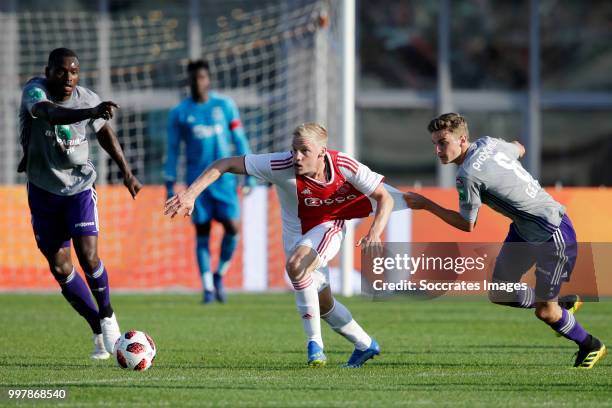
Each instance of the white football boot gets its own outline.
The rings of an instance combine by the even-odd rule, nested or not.
[[[115,313],[110,317],[104,318],[100,320],[104,345],[107,352],[114,354],[114,346],[117,340],[121,335],[121,333],[117,321]]]
[[[98,360],[105,360],[110,358],[110,354],[106,350],[104,343],[102,334],[93,334],[94,349],[91,355],[91,359]]]

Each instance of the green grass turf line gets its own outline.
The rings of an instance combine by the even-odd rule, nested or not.
[[[144,373],[121,370],[114,361],[95,362],[89,359],[92,343],[88,327],[59,294],[43,295],[0,294],[0,387],[23,388],[63,388],[69,391],[65,401],[35,402],[33,406],[93,407],[198,406],[250,407],[255,406],[292,407],[423,406],[555,406],[612,406],[612,357],[589,371],[570,370],[576,346],[571,342],[558,337],[530,311],[506,308],[483,301],[461,301],[457,300],[373,302],[361,297],[342,299],[359,323],[380,342],[383,354],[358,371],[340,368],[352,351],[352,346],[322,322],[328,366],[322,369],[307,369],[304,337],[292,294],[232,294],[227,305],[202,306],[197,295],[114,295],[112,299],[122,330],[135,329],[148,332],[156,341],[159,351],[153,367]],[[590,331],[612,346],[612,301],[604,300],[598,303],[587,303],[576,317]],[[1,396],[0,405],[18,406]]]

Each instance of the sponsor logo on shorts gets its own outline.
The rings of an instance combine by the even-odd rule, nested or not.
[[[78,228],[82,227],[95,226],[95,222],[91,221],[93,222],[82,222],[75,224],[75,227]]]

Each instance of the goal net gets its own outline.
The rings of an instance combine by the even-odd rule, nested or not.
[[[0,66],[0,83],[4,93],[0,102],[1,131],[0,146],[0,224],[4,233],[0,237],[0,290],[56,288],[44,259],[37,250],[31,228],[23,175],[18,175],[15,170],[21,154],[18,138],[17,114],[20,98],[20,87],[32,76],[43,75],[48,53],[55,47],[69,47],[78,54],[81,67],[81,85],[90,87],[104,99],[116,101],[122,107],[112,122],[132,169],[145,186],[135,201],[131,200],[116,166],[95,142],[91,144],[91,154],[98,173],[97,183],[101,229],[99,244],[100,255],[110,270],[113,287],[134,290],[200,288],[195,257],[194,230],[188,219],[171,220],[163,218],[162,209],[165,198],[162,175],[166,136],[166,121],[169,110],[188,94],[185,69],[190,57],[204,57],[211,65],[212,88],[233,98],[238,104],[251,148],[255,153],[289,150],[292,130],[298,124],[307,121],[318,121],[328,126],[331,148],[337,148],[339,141],[340,63],[339,2],[330,0],[262,1],[232,0],[203,2],[184,0],[171,2],[145,1],[120,2],[104,1],[84,6],[93,8],[63,10],[26,8],[20,4],[0,14],[0,50],[7,59]],[[243,232],[237,255],[228,274],[229,287],[257,290],[283,287],[283,257],[278,206],[274,192],[263,185],[243,201]],[[220,241],[221,228],[214,225],[211,242],[212,268],[216,264]],[[179,181],[184,179],[184,157],[179,163]]]

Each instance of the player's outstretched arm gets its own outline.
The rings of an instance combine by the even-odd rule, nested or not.
[[[185,216],[189,216],[193,211],[194,203],[197,196],[205,190],[212,183],[225,173],[229,173],[246,175],[245,161],[245,156],[234,156],[217,160],[212,163],[185,191],[180,192],[166,201],[164,211],[164,215],[169,215],[173,218],[180,213],[184,213]]]
[[[99,144],[111,157],[115,163],[119,166],[124,178],[124,184],[134,199],[143,186],[138,179],[133,175],[129,166],[125,158],[121,147],[114,131],[110,125],[107,122],[96,134]]]
[[[90,119],[96,119],[101,118],[109,121],[113,116],[113,108],[119,108],[118,105],[111,101],[102,102],[98,105],[92,108],[76,109],[65,108],[49,101],[44,101],[35,104],[32,108],[32,113],[35,117],[43,119],[54,125],[70,124]]]
[[[466,220],[459,212],[444,208],[440,206],[436,203],[421,195],[413,192],[404,193],[404,198],[409,208],[416,210],[425,209],[438,217],[448,224],[463,231],[470,232],[475,228],[475,224]]]
[[[366,247],[380,245],[381,241],[381,236],[387,224],[390,215],[393,209],[394,203],[393,199],[389,193],[385,188],[383,183],[380,183],[371,195],[369,196],[377,202],[376,210],[373,222],[367,235],[361,238],[358,242],[356,246],[364,246]]]

